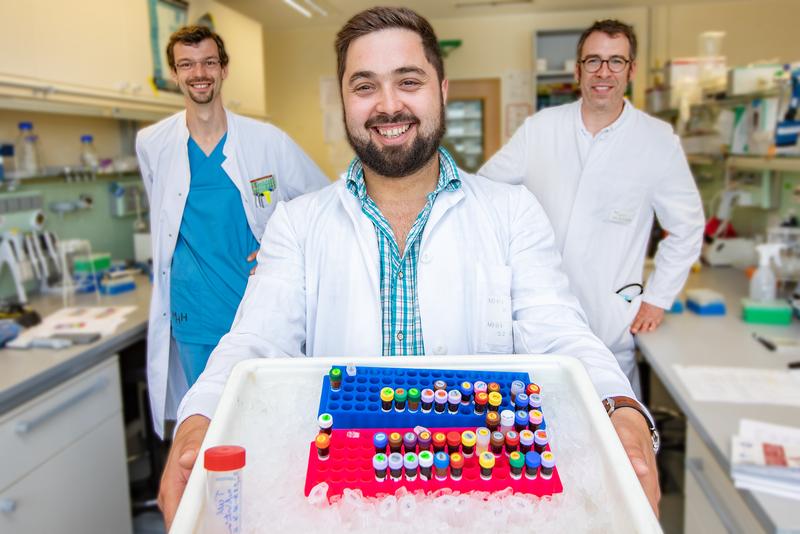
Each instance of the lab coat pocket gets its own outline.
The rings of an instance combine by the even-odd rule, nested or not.
[[[613,293],[610,297],[610,305],[609,312],[606,323],[603,328],[604,332],[598,334],[601,339],[613,353],[631,350],[634,348],[633,336],[630,333],[630,327],[638,311],[641,304],[641,295],[632,298],[630,302],[617,293]]]
[[[476,311],[475,318],[477,322],[477,353],[490,353],[509,354],[513,352],[513,327],[511,297],[511,285],[512,273],[510,267],[502,265],[489,265],[478,262],[476,266]]]
[[[612,190],[603,191],[600,195],[598,206],[600,210],[598,214],[603,223],[608,223],[622,227],[630,226],[638,215],[641,208],[644,203],[644,193],[636,189],[621,191],[612,189]]]

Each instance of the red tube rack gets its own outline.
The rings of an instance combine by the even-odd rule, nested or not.
[[[543,479],[540,474],[535,480],[528,480],[524,474],[517,481],[510,476],[507,455],[497,457],[491,480],[482,480],[477,456],[466,457],[461,480],[422,480],[419,476],[413,481],[404,480],[394,481],[388,477],[380,482],[376,480],[372,463],[375,452],[372,439],[375,433],[407,432],[410,428],[392,429],[369,428],[332,430],[328,460],[319,460],[314,442],[310,444],[305,490],[306,497],[318,483],[325,482],[329,485],[328,498],[344,494],[344,489],[360,489],[364,496],[370,497],[394,493],[403,486],[411,492],[422,490],[429,494],[444,488],[462,492],[476,491],[499,492],[510,486],[515,493],[523,493],[541,496],[556,494],[564,491],[556,466],[550,479]],[[456,430],[460,432],[468,428],[430,428],[431,433]]]

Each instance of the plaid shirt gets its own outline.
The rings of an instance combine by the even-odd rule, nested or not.
[[[367,194],[362,163],[358,158],[354,159],[347,170],[346,185],[348,190],[361,201],[362,212],[370,219],[375,228],[380,259],[380,289],[382,316],[383,355],[421,355],[425,353],[417,291],[417,265],[422,233],[427,222],[434,202],[441,190],[456,191],[461,185],[456,164],[448,152],[439,147],[439,179],[435,190],[427,195],[427,203],[418,215],[407,237],[405,251],[402,257],[390,225],[374,202]]]

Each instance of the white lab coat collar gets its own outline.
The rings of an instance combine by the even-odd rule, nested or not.
[[[609,134],[619,129],[628,119],[632,112],[632,105],[627,98],[623,98],[623,110],[614,122],[601,130],[594,136],[588,131],[584,124],[581,111],[583,103],[583,99],[579,99],[575,108],[574,117],[576,130],[582,135],[586,136],[590,139]]]

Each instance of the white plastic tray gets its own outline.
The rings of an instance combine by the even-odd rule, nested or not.
[[[313,521],[315,513],[321,517],[318,532],[352,532],[352,525],[335,524],[322,508],[306,504],[303,487],[308,446],[317,432],[316,416],[323,375],[334,365],[401,367],[528,372],[542,388],[544,407],[566,499],[582,494],[574,501],[587,509],[558,518],[567,522],[570,532],[662,532],[611,424],[581,363],[574,358],[563,356],[497,355],[467,356],[364,358],[310,358],[256,359],[243,362],[233,370],[202,448],[223,444],[237,444],[246,447],[248,455],[244,479],[244,532],[293,532],[291,525],[278,525],[275,520],[284,516],[287,509],[299,510],[305,522]],[[206,474],[199,460],[192,473],[172,527],[171,533],[203,533]],[[296,475],[271,480],[262,458],[266,456],[280,457],[283,463],[297,466]],[[291,402],[293,413],[286,409],[287,399],[297,389],[303,394]],[[530,531],[541,530],[541,525],[531,525]],[[597,471],[598,475],[589,476],[586,471]],[[570,524],[570,515],[580,519]]]

